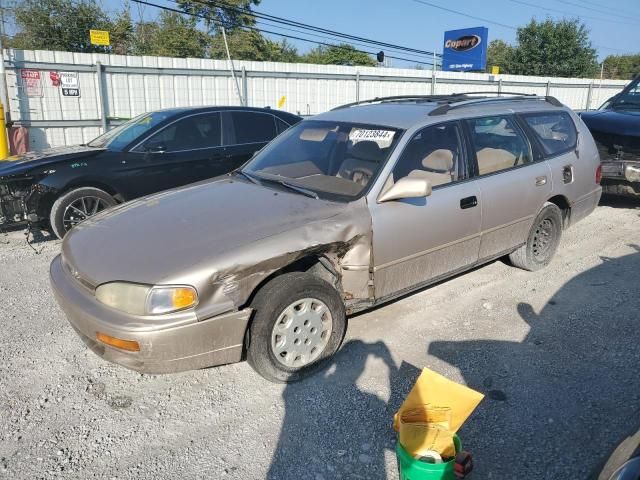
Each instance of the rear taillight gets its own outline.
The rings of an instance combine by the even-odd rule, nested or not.
[[[602,165],[598,165],[597,170],[596,168],[595,179],[596,183],[599,184],[601,183],[602,175]]]

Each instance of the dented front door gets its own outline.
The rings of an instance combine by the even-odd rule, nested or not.
[[[463,270],[478,261],[481,219],[479,204],[481,194],[475,181],[469,177],[465,150],[462,146],[461,131],[456,121],[428,127],[415,134],[405,147],[386,185],[406,176],[427,178],[434,188],[428,197],[398,200],[381,203],[373,201],[370,205],[373,230],[373,273],[376,299],[387,297],[436,280],[456,271]]]

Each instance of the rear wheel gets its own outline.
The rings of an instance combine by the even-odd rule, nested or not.
[[[50,214],[50,223],[52,231],[58,238],[62,239],[67,232],[76,225],[99,212],[117,204],[116,200],[110,195],[102,190],[91,187],[84,187],[72,190],[63,195],[54,202]]]
[[[509,255],[509,259],[512,265],[530,271],[536,271],[548,265],[556,252],[560,242],[563,222],[562,216],[562,212],[557,205],[547,202],[534,221],[528,236],[527,243],[514,252]]]
[[[289,273],[277,277],[265,285],[258,293],[251,305],[255,312],[248,336],[247,361],[260,375],[272,382],[292,382],[300,380],[311,373],[336,352],[342,342],[346,328],[346,316],[343,302],[337,291],[328,282],[306,273]]]

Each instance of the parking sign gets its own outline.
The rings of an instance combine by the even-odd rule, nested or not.
[[[80,90],[79,83],[78,72],[59,72],[60,80],[62,91],[63,96],[80,97]]]

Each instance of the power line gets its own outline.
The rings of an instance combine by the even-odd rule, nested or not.
[[[418,3],[438,9],[459,15],[488,23],[506,28],[513,30],[517,30],[517,27],[493,21],[485,18],[479,17],[455,10],[444,7],[428,2],[424,0],[412,0],[417,3]]]
[[[605,10],[607,9],[589,7],[581,3],[577,3],[567,0],[557,0],[558,2],[577,7],[599,13],[620,18],[626,19],[633,18],[640,21],[640,18],[636,17],[631,14],[625,15],[621,15]]]
[[[342,46],[291,35],[259,28],[248,26],[243,26],[242,29],[260,32],[311,43],[329,47],[347,50],[347,47],[342,47]],[[170,11],[181,14],[185,14],[214,22],[216,24],[221,24],[218,20],[205,15],[193,13],[187,13],[181,10],[148,2],[144,0],[132,0],[133,2],[158,8],[166,11]],[[417,61],[409,58],[387,55],[385,56],[389,58],[425,65],[432,66],[433,62]],[[376,55],[376,52],[367,51],[353,48],[354,51],[371,55]]]
[[[518,30],[518,27],[497,22],[487,19],[444,7],[428,2],[424,0],[413,0],[414,2],[429,6],[438,9],[459,15],[478,20],[488,23],[496,25],[513,30]],[[607,50],[615,51],[624,52],[624,50],[616,48],[598,45],[593,45],[597,48]],[[527,4],[536,8],[541,8],[536,5]],[[522,1],[517,3],[523,3]],[[515,1],[517,0],[510,0]]]
[[[393,49],[400,51],[414,53],[427,56],[433,56],[434,52],[408,47],[344,33],[300,22],[286,18],[255,11],[248,9],[222,4],[214,0],[192,0],[192,2],[203,6],[216,8],[246,15],[263,20],[316,32],[331,36],[369,44],[381,47]],[[176,3],[175,0],[170,0]]]
[[[636,26],[638,23],[623,22],[616,20],[600,18],[586,15],[579,15],[575,13],[569,12],[562,10],[556,9],[549,7],[541,6],[521,0],[510,0],[511,2],[535,8],[540,9],[547,11],[551,11],[572,17],[583,18],[603,22],[619,24]]]
[[[280,24],[290,25],[289,23],[272,20],[262,19],[263,14],[255,14],[249,10],[245,11],[241,12],[261,19],[259,20],[254,20],[257,25],[264,25],[282,30],[305,34],[305,35],[330,41],[340,41],[330,36],[311,33],[300,29],[306,27],[295,28],[285,27]],[[417,54],[409,53],[415,50],[408,47],[397,47],[386,47],[387,51],[404,53],[414,57],[418,57],[423,54]],[[225,10],[240,11],[240,9],[233,7],[219,6],[214,2],[205,2],[194,0],[193,3],[197,3],[204,6],[214,6]],[[357,41],[351,41],[350,44],[369,47],[370,45]],[[433,56],[433,52],[425,52],[424,55]],[[318,27],[312,27],[319,29],[311,31],[326,31]],[[375,44],[379,46],[394,45],[392,44]],[[264,14],[265,17],[282,18]],[[168,0],[174,3],[178,4],[177,0]],[[299,22],[292,21],[290,23],[299,24]],[[410,61],[420,61],[415,58]]]

